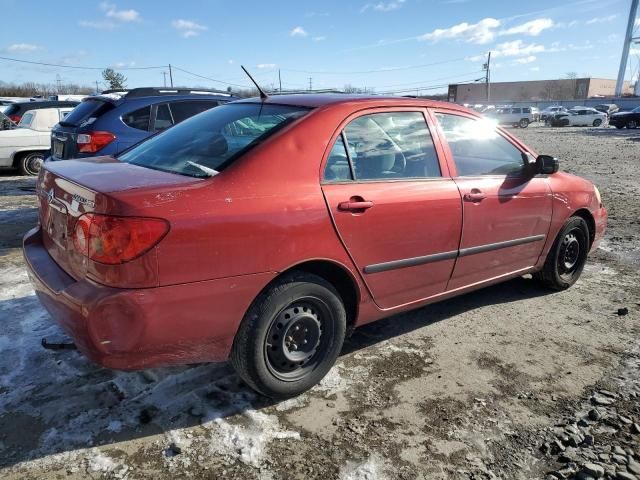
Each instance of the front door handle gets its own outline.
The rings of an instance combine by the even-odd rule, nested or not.
[[[476,203],[481,201],[486,198],[486,195],[480,190],[476,188],[474,188],[468,193],[464,194],[463,198],[465,201],[472,202]]]
[[[349,201],[342,202],[338,204],[338,211],[345,211],[355,213],[364,213],[368,209],[374,206],[374,202],[364,200],[363,197],[355,196],[351,197]]]

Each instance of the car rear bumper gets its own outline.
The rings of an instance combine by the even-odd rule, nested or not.
[[[23,252],[30,278],[39,299],[51,316],[74,340],[79,350],[91,360],[108,368],[127,370],[190,363],[224,361],[228,358],[234,337],[240,322],[253,299],[275,274],[270,272],[185,284],[144,289],[123,289],[106,287],[85,279],[77,280],[71,277],[58,266],[43,246],[40,228],[35,228],[25,235]]]

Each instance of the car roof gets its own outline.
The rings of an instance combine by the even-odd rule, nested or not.
[[[267,104],[297,106],[312,108],[333,105],[354,103],[361,104],[370,104],[374,106],[409,106],[413,105],[422,107],[427,106],[449,108],[454,108],[460,110],[467,111],[468,109],[453,103],[418,98],[390,96],[362,95],[341,94],[326,93],[328,94],[304,94],[272,95],[263,101],[258,97],[255,97],[239,100],[232,103],[263,103]]]

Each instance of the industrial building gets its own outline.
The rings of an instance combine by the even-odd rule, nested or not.
[[[487,84],[483,83],[455,84],[449,85],[448,100],[452,102],[473,104],[482,103],[500,103],[528,101],[533,102],[538,102],[562,100],[579,100],[602,97],[613,97],[615,92],[616,80],[596,78],[577,78],[573,79],[540,80],[532,81],[497,82],[489,84],[489,101],[487,101]],[[624,82],[623,95],[633,95],[633,89],[629,82]]]

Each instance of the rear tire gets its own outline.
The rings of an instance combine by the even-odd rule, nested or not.
[[[296,396],[317,384],[327,373],[335,362],[342,348],[346,330],[346,311],[341,297],[332,285],[319,276],[300,272],[292,272],[277,280],[256,298],[247,312],[234,339],[231,355],[231,363],[239,376],[252,388],[265,396],[278,399]]]
[[[37,176],[45,159],[45,155],[44,152],[29,152],[22,155],[21,156],[18,161],[18,168],[21,174],[22,175]]]
[[[542,270],[534,274],[534,278],[547,288],[554,290],[565,290],[575,283],[580,276],[585,265],[590,244],[588,225],[582,217],[574,216],[569,218],[555,240],[553,245],[548,254]]]
[[[525,118],[520,120],[518,126],[521,128],[527,128],[529,125],[529,120]]]

